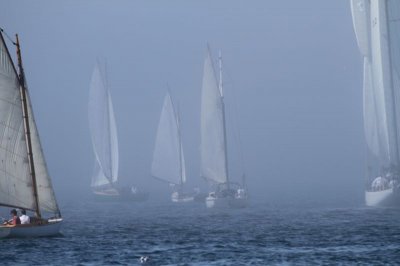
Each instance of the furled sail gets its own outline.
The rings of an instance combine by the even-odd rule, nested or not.
[[[157,178],[161,179],[173,184],[182,184],[186,179],[186,175],[184,171],[184,158],[180,136],[179,127],[172,100],[170,95],[168,92],[165,97],[158,127],[151,171],[152,175]]]
[[[227,176],[225,146],[223,107],[222,97],[215,74],[209,49],[207,50],[207,54],[204,65],[204,69],[202,86],[201,105],[201,175],[208,180],[218,183],[223,183],[227,182]]]
[[[7,49],[2,35],[0,34],[1,39],[0,44],[0,205],[18,207],[33,210],[35,208],[32,184],[32,178],[30,174],[29,163],[23,117],[23,111],[21,102],[20,85],[16,71]]]
[[[29,93],[27,91],[27,102],[29,122],[31,135],[32,149],[33,158],[35,170],[36,182],[40,209],[50,212],[56,213],[60,212],[58,206],[50,178],[41,144],[32,109]]]
[[[106,83],[102,77],[100,69],[98,65],[96,65],[92,76],[89,99],[89,124],[92,138],[92,142],[97,163],[100,168],[102,173],[94,176],[92,182],[92,186],[103,185],[105,182],[104,176],[110,183],[116,182],[118,177],[118,161],[119,163],[118,146],[117,131],[112,102],[110,93],[106,86]]]

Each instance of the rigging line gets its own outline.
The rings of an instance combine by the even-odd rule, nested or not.
[[[238,122],[237,100],[236,93],[232,76],[231,77],[229,69],[225,63],[223,61],[222,63],[225,70],[225,76],[227,76],[229,81],[231,82],[232,93],[233,99],[234,105],[233,103],[234,115],[234,121],[236,126],[236,130],[234,130],[238,142],[239,148],[239,153],[242,169],[244,175],[246,173],[246,169],[244,161],[243,149],[240,132]]]
[[[3,28],[0,28],[0,30],[3,34],[4,32],[4,34],[10,42],[14,45],[16,45],[16,44],[13,40],[7,33],[8,32],[5,32]]]

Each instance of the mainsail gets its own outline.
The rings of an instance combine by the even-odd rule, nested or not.
[[[106,83],[101,74],[100,68],[96,64],[92,77],[89,96],[89,124],[92,138],[92,142],[96,160],[95,172],[92,181],[92,187],[98,187],[116,182],[118,177],[118,164],[119,160],[117,132],[111,96]]]
[[[221,87],[219,88],[212,61],[210,52],[208,48],[204,66],[201,101],[201,175],[208,180],[217,183],[224,183],[228,182],[227,163],[225,132],[224,109]]]
[[[181,138],[180,131],[180,126],[176,115],[171,96],[168,92],[165,97],[158,127],[151,171],[153,176],[173,184],[182,184],[186,182],[185,164]]]
[[[353,18],[353,22],[356,34],[358,46],[364,58],[364,123],[366,139],[369,149],[379,160],[379,168],[387,170],[399,167],[399,134],[400,130],[398,120],[400,116],[400,68],[400,1],[394,0],[371,1],[365,0],[351,0],[351,5]]]
[[[52,212],[59,214],[59,211],[41,146],[38,132],[34,118],[29,95],[24,82],[24,74],[22,70],[22,62],[20,66],[22,84],[21,83],[1,33],[0,34],[1,39],[0,46],[0,205],[27,209],[35,211],[40,215],[40,210]],[[24,123],[24,110],[28,117],[27,124],[30,130],[30,139],[32,158],[30,158],[28,151],[28,135]],[[34,170],[36,183],[36,187],[34,187],[33,176],[31,172],[30,165],[31,159],[33,162],[32,169]],[[36,208],[35,199],[35,189],[37,192],[37,199],[38,205]],[[26,109],[24,109],[23,96],[26,98]],[[17,46],[19,48],[18,39]]]

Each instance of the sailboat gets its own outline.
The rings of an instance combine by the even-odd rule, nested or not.
[[[94,69],[92,76],[89,97],[89,102],[88,115],[94,153],[95,155],[95,164],[91,184],[92,189],[95,196],[100,199],[127,199],[135,201],[142,201],[147,199],[148,194],[140,191],[135,187],[119,189],[116,184],[118,180],[119,156],[117,130],[112,101],[110,92],[108,89],[107,83],[98,63]]]
[[[222,58],[220,52],[219,59],[219,83],[217,80],[211,56],[210,48],[208,46],[204,67],[202,88],[201,105],[201,176],[212,184],[213,189],[206,198],[206,206],[210,208],[217,207],[246,207],[248,200],[247,192],[240,184],[231,182],[228,169],[227,136],[226,132],[225,111],[222,76]]]
[[[51,182],[34,117],[30,98],[24,73],[18,36],[16,34],[16,45],[18,61],[18,74],[6,45],[1,28],[0,33],[0,127],[0,140],[1,144],[0,155],[0,206],[23,209],[34,212],[30,224],[18,225],[0,225],[0,238],[9,237],[35,237],[50,236],[59,234],[62,218]]]
[[[365,201],[367,206],[400,206],[400,166],[399,145],[400,137],[399,132],[400,100],[400,1],[394,0],[371,1],[367,0],[351,0],[351,7],[354,27],[357,41],[364,63],[363,99],[364,103],[364,128],[367,147],[367,171]]]
[[[164,101],[158,127],[156,138],[151,171],[152,176],[156,178],[169,183],[173,187],[174,191],[171,196],[172,202],[189,202],[194,200],[194,196],[195,195],[183,192],[183,186],[186,181],[186,174],[184,154],[183,152],[179,117],[176,113],[170,93],[167,91]]]

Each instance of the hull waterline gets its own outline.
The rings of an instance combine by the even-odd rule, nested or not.
[[[188,193],[177,192],[173,192],[171,195],[171,201],[174,203],[182,203],[193,202],[195,198],[196,197],[192,194]]]
[[[205,201],[206,201],[206,207],[209,208],[243,208],[247,207],[248,203],[248,199],[246,198],[236,198],[224,197],[220,198],[212,197],[207,197]]]
[[[388,189],[377,191],[366,191],[365,194],[365,201],[367,206],[372,207],[400,207],[400,193],[399,189],[390,188]]]
[[[175,203],[183,203],[192,202],[194,201],[194,197],[184,197],[180,198],[171,198],[171,201]]]
[[[60,234],[60,229],[62,222],[62,218],[58,219],[52,219],[47,222],[49,223],[41,224],[33,224],[13,226],[0,226],[0,238],[20,238],[41,237],[45,237],[56,236]]]
[[[144,192],[125,194],[111,194],[95,192],[93,194],[95,199],[99,201],[123,201],[142,202],[147,201],[149,197],[149,193]]]

